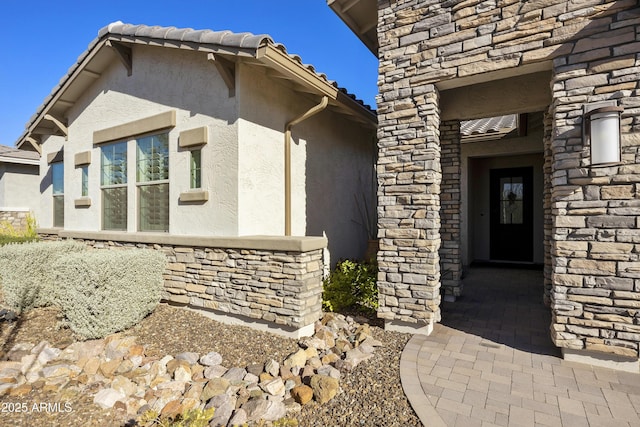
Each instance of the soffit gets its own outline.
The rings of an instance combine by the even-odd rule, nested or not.
[[[361,40],[373,54],[377,56],[378,48],[377,29],[378,13],[378,5],[376,0],[327,0],[328,5],[340,18]]]

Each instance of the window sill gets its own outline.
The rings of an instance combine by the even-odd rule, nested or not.
[[[180,193],[179,200],[180,203],[203,203],[208,201],[209,195],[207,190],[193,190],[189,191]]]
[[[81,198],[75,199],[74,202],[76,208],[83,208],[90,207],[91,205],[91,198],[89,197],[83,197]]]

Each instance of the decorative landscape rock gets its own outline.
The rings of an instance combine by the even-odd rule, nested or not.
[[[313,391],[314,396],[319,403],[323,404],[327,402],[333,398],[338,393],[339,389],[339,383],[337,379],[330,377],[322,375],[316,375],[311,378],[310,385]]]
[[[205,355],[204,355],[199,359],[201,364],[205,366],[213,366],[220,365],[222,362],[222,357],[219,353],[215,352],[211,352]],[[195,362],[191,363],[195,365]]]
[[[306,385],[302,385],[295,387],[291,390],[291,394],[295,401],[300,404],[303,405],[307,403],[312,400],[313,396],[313,389]]]
[[[368,325],[362,326],[347,317],[331,313],[315,324],[317,336],[300,339],[300,350],[288,356],[282,363],[272,360],[244,367],[223,367],[221,355],[213,351],[203,355],[188,352],[160,357],[146,356],[144,346],[137,343],[134,337],[117,334],[98,340],[75,343],[62,350],[52,347],[45,340],[37,345],[18,343],[7,354],[8,361],[0,361],[0,395],[9,394],[19,396],[29,393],[37,383],[44,390],[64,392],[72,381],[74,391],[94,394],[93,402],[103,408],[121,408],[134,418],[150,409],[167,416],[174,416],[190,409],[216,408],[211,426],[241,425],[261,420],[274,421],[300,410],[301,406],[314,399],[323,405],[341,392],[339,382],[341,371],[353,370],[359,363],[372,357],[374,350],[380,343],[371,337]]]
[[[17,313],[11,310],[5,309],[0,309],[0,322],[3,321],[12,322],[16,320],[17,320]]]

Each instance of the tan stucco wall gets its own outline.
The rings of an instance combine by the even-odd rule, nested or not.
[[[374,130],[365,128],[328,108],[292,128],[292,235],[327,235],[332,263],[343,257],[362,257],[368,240],[363,228],[356,224],[360,219],[354,197],[364,193],[371,204],[368,208],[373,215],[373,194]],[[239,69],[240,84],[236,92],[240,107],[239,134],[239,234],[284,234],[284,129],[287,122],[301,115],[319,102],[319,97],[303,96],[269,78],[261,68],[241,65]]]
[[[28,165],[9,163],[0,164],[0,208],[27,208],[33,212],[39,205],[39,174],[37,165]]]
[[[171,110],[176,110],[176,127],[169,130],[170,162],[170,234],[233,235],[237,234],[237,193],[236,112],[235,99],[228,96],[228,90],[213,64],[209,63],[205,56],[171,49],[135,46],[133,50],[134,71],[130,78],[119,62],[113,63],[71,109],[69,117],[69,139],[64,141],[65,161],[65,228],[71,230],[99,230],[101,226],[100,147],[93,144],[93,132],[141,119]],[[179,193],[189,190],[189,150],[178,149],[179,132],[206,125],[210,134],[209,143],[202,147],[202,184],[209,192],[209,201],[203,204],[178,205]],[[73,201],[81,197],[81,168],[73,166],[74,153],[90,150],[92,161],[89,167],[89,195],[92,205],[87,208],[76,208]],[[137,191],[130,185],[128,195],[128,231],[137,231]],[[43,227],[51,227],[51,190],[49,181],[42,196]],[[135,141],[130,140],[128,154],[128,182],[135,182]],[[43,158],[60,148],[63,138],[51,137],[43,145]],[[48,168],[44,159],[44,170],[40,173],[45,175]]]
[[[238,63],[235,96],[231,97],[215,66],[202,54],[158,47],[133,46],[133,73],[130,77],[121,63],[114,62],[72,108],[68,117],[69,137],[49,137],[43,145],[42,178],[44,183],[40,209],[44,228],[52,227],[52,202],[50,168],[45,159],[64,146],[65,196],[65,229],[72,231],[96,231],[101,229],[100,145],[94,144],[94,132],[133,123],[169,111],[175,111],[175,126],[169,129],[170,234],[209,236],[284,235],[284,129],[287,122],[307,111],[316,102],[315,97],[294,91],[285,83],[267,76],[263,68]],[[355,123],[328,109],[293,128],[292,173],[293,235],[326,235],[335,257],[362,257],[366,246],[367,236],[355,222],[359,220],[353,193],[370,191],[366,200],[372,203],[374,130]],[[189,150],[178,146],[180,132],[207,126],[208,142],[202,148],[202,189],[208,191],[208,201],[195,203],[179,203],[180,194],[189,190]],[[137,190],[135,186],[135,136],[128,140],[128,232],[137,232]],[[91,152],[89,171],[89,206],[77,206],[75,201],[81,198],[81,168],[74,165],[75,153]]]
[[[63,145],[65,141],[64,137],[52,135],[54,136],[43,136],[42,143],[42,155],[40,159],[39,178],[39,187],[40,195],[39,200],[34,210],[38,226],[48,228],[53,227],[53,209],[52,186],[51,168],[47,160],[48,154],[55,153],[63,149]],[[73,169],[73,162],[67,161],[64,166],[65,170],[65,176],[70,176],[69,174]],[[65,196],[65,213],[72,209],[73,200]],[[78,187],[78,195],[81,191]],[[67,185],[65,181],[65,192]]]

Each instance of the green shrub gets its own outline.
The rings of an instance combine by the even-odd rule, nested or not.
[[[81,243],[70,241],[56,241],[54,242],[38,242],[19,244],[10,244],[0,247],[0,274],[5,302],[13,309],[19,312],[35,307],[41,307],[53,304],[53,291],[56,287],[55,278],[52,273],[54,264],[61,258],[69,254],[84,251],[87,247]]]
[[[37,237],[36,226],[36,222],[34,217],[29,213],[26,217],[26,226],[24,230],[16,230],[13,226],[11,222],[5,220],[0,222],[0,235],[5,236],[23,238],[29,238],[34,239]]]
[[[155,411],[151,410],[144,412],[139,418],[137,424],[143,427],[151,427],[155,426],[162,427],[206,427],[209,425],[209,421],[213,418],[215,410],[213,407],[208,409],[192,409],[173,417],[164,416]]]
[[[0,235],[0,246],[3,246],[12,243],[23,243],[32,242],[37,240],[38,239],[34,237],[22,236]]]
[[[368,262],[358,262],[349,260],[345,260],[338,263],[336,267],[324,281],[323,294],[323,309],[330,311],[341,311],[347,308],[354,308],[360,311],[371,313],[375,312],[378,307],[377,268],[376,263]]]
[[[38,237],[36,230],[36,222],[34,217],[29,213],[26,218],[26,229],[22,231],[17,231],[9,221],[0,221],[0,246],[2,246],[11,243],[22,243],[36,241]]]
[[[78,254],[71,254],[58,261],[55,266],[57,286],[55,300],[61,308],[71,329],[85,338],[100,338],[110,334],[133,326],[154,310],[161,298],[163,291],[163,274],[166,262],[165,255],[159,251],[138,249],[136,250],[96,250]]]

